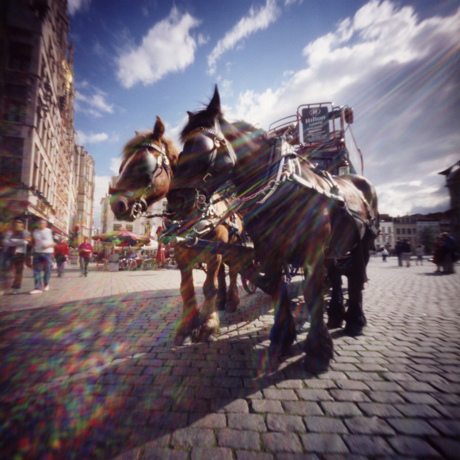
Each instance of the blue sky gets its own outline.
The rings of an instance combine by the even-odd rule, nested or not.
[[[96,159],[96,188],[95,227],[99,226],[101,197],[106,193],[110,176],[117,173],[122,148],[134,135],[134,131],[152,128],[157,114],[165,121],[167,137],[177,140],[188,110],[197,110],[211,98],[214,85],[218,84],[226,118],[232,120],[242,119],[265,128],[278,119],[293,114],[300,104],[331,101],[336,105],[351,105],[355,112],[354,135],[364,157],[364,174],[378,189],[381,212],[398,215],[448,210],[449,200],[444,177],[437,173],[460,160],[460,0],[406,0],[398,1],[320,0],[177,0],[173,2],[156,0],[68,0],[72,37],[75,49],[74,71],[76,92],[75,121],[78,141]]]

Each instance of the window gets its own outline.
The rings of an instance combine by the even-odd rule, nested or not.
[[[0,156],[0,176],[4,181],[5,179],[11,182],[21,182],[22,160],[21,158],[17,158],[4,156]]]
[[[126,230],[131,231],[132,233],[133,229],[133,225],[126,225]]]
[[[9,53],[8,66],[10,69],[22,71],[29,71],[32,58],[32,47],[26,44],[21,43],[17,42],[11,42],[9,45]]]
[[[122,226],[121,224],[113,224],[113,228],[114,232],[115,230],[119,230]]]

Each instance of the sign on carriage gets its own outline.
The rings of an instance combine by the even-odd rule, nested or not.
[[[328,107],[324,106],[325,107],[304,108],[302,111],[302,126],[303,142],[306,143],[321,142],[327,139],[329,135],[329,112]]]

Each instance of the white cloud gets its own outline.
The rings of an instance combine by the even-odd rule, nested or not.
[[[68,12],[70,16],[72,16],[78,11],[82,9],[88,8],[91,1],[92,0],[68,0]]]
[[[191,30],[199,25],[200,21],[187,13],[181,14],[177,8],[173,7],[169,16],[152,27],[142,41],[141,45],[137,47],[131,46],[116,59],[118,68],[117,76],[124,87],[129,88],[140,82],[145,85],[154,83],[169,73],[181,71],[193,63],[195,52],[199,44],[205,43],[205,39],[200,35],[197,40],[190,34]]]
[[[81,131],[77,131],[77,141],[79,145],[83,145],[100,143],[105,141],[109,139],[109,136],[105,133],[104,132],[100,133],[92,133],[86,134]]]
[[[460,142],[458,126],[460,99],[460,78],[456,65],[460,52],[460,9],[450,17],[433,17],[420,21],[412,7],[397,8],[393,2],[372,0],[361,8],[355,15],[340,22],[335,29],[303,47],[307,66],[288,77],[279,88],[268,88],[261,93],[251,90],[241,93],[228,118],[247,120],[266,129],[273,121],[295,113],[299,104],[326,101],[352,105],[355,110],[354,134],[363,153],[365,166],[364,173],[378,188],[381,212],[395,212],[400,208],[402,214],[415,207],[428,209],[437,206],[448,208],[444,177],[432,173],[448,167],[457,161]],[[395,181],[403,185],[393,188]],[[415,186],[413,181],[418,181],[421,185]]]
[[[119,174],[119,170],[122,160],[121,156],[116,158],[111,158],[110,161],[110,170],[115,174],[113,175],[117,175]]]
[[[244,39],[258,31],[265,29],[278,18],[280,11],[276,5],[276,0],[266,0],[266,4],[258,9],[251,7],[247,16],[243,17],[230,31],[226,33],[223,39],[219,40],[217,44],[209,55],[208,60],[209,73],[212,75],[215,73],[217,60],[227,51],[233,49]]]
[[[77,87],[74,106],[75,110],[86,114],[92,117],[98,118],[106,114],[114,113],[114,106],[106,101],[106,93],[99,89],[91,86],[86,82],[81,82]]]

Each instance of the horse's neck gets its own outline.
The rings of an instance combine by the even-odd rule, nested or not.
[[[250,151],[235,150],[237,156],[236,171],[234,182],[239,194],[254,193],[268,185],[268,184],[276,175],[277,169],[273,166],[280,160],[275,157],[275,152],[272,145],[256,146]]]

